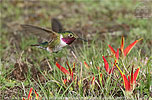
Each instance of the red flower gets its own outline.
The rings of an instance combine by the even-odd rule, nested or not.
[[[108,45],[113,55],[117,54],[116,53],[114,49],[113,49],[111,45]]]
[[[84,60],[84,64],[87,69],[91,68],[90,67]]]
[[[127,56],[128,53],[129,55],[129,53],[134,46],[135,46],[137,42],[141,40],[141,39],[135,41],[128,46],[124,49],[124,37],[122,37],[121,40],[121,45],[120,49],[123,55],[123,56]],[[117,53],[111,46],[112,45],[108,45],[112,53],[116,58],[118,60],[119,56],[119,52],[118,54],[119,49],[117,49]]]
[[[33,88],[32,89],[31,87],[28,95],[28,99],[30,99],[32,92]]]
[[[124,49],[124,37],[122,37],[121,42],[121,48],[120,48],[123,55],[126,56],[128,55],[126,54],[130,54],[129,53],[134,46],[135,46],[137,42],[141,40],[141,39],[135,41],[128,46]]]
[[[102,56],[104,61],[105,66],[104,66],[106,70],[106,73],[107,71],[110,75],[112,73],[114,69],[114,64],[113,66],[110,70],[109,65],[107,61],[104,56]]]
[[[119,58],[119,49],[118,47],[117,52],[110,46],[112,45],[108,45],[112,53],[116,58],[117,61]]]
[[[91,82],[91,84],[94,84],[95,79],[94,75]]]
[[[119,69],[121,76],[123,79],[125,90],[126,91],[132,92],[133,91],[135,87],[136,81],[140,68],[137,68],[137,69],[134,74],[133,72],[133,68],[132,66],[131,76],[131,80],[129,74],[127,79],[126,75],[121,71],[121,70],[118,66],[118,65],[115,66]]]
[[[31,96],[33,88],[30,88],[29,95],[28,93],[28,98],[27,99],[23,98],[23,100],[32,100],[32,96]],[[36,100],[41,100],[41,98],[39,98],[39,96],[37,92],[36,91],[35,89],[34,91],[36,96]]]
[[[67,61],[66,63],[69,69],[69,71],[62,66],[60,65],[56,62],[56,66],[65,74],[69,74],[73,82],[73,71],[75,68],[75,64],[73,64],[73,69],[71,69]],[[70,80],[64,79],[63,82],[64,84]]]
[[[65,79],[64,78],[63,82],[65,85],[68,80],[66,79]]]
[[[35,91],[37,90],[34,90],[35,96],[36,94],[36,99],[39,100],[39,96],[37,92]]]
[[[71,74],[67,71],[69,70],[67,70],[56,62],[56,66],[65,74]]]

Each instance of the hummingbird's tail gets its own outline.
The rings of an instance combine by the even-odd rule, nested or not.
[[[35,44],[29,46],[34,46],[38,48],[40,48],[46,50],[47,50],[47,48],[48,42],[43,42],[45,43]]]
[[[46,50],[46,47],[43,47],[38,44],[33,44],[35,45],[31,45],[29,46],[34,46],[38,48]]]

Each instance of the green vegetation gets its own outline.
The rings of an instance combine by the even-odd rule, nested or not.
[[[115,67],[113,74],[108,74],[105,69],[105,65],[102,56],[105,56],[110,68],[113,66],[115,60],[108,46],[110,44],[115,50],[121,46],[121,36],[125,36],[125,48],[136,40],[141,39],[134,47],[128,55],[123,59],[120,52],[120,59],[117,63],[119,67],[126,75],[130,75],[133,65],[134,67],[134,72],[140,66],[140,70],[136,82],[136,87],[133,92],[131,98],[142,98],[146,99],[152,97],[152,46],[152,23],[152,17],[144,18],[137,18],[135,15],[136,8],[143,2],[131,0],[120,0],[116,1],[112,0],[99,0],[94,2],[90,0],[80,1],[82,0],[70,0],[65,2],[61,1],[55,1],[51,0],[45,1],[36,1],[4,0],[0,2],[0,9],[1,13],[0,20],[0,55],[1,59],[0,64],[0,100],[9,99],[20,99],[23,97],[27,98],[30,88],[35,89],[42,99],[52,99],[50,98],[60,99],[64,97],[70,98],[80,98],[84,97],[91,98],[95,97],[98,98],[108,98],[113,99],[125,96],[123,90],[125,91],[123,80],[117,67]],[[20,30],[19,24],[30,24],[50,28],[51,26],[51,18],[58,18],[66,30],[72,31],[88,40],[87,43],[77,40],[71,46],[73,51],[68,47],[57,53],[51,54],[44,50],[32,47],[30,45],[38,42],[38,38],[28,34],[23,34]],[[74,73],[74,81],[71,81],[71,75],[66,75],[56,67],[56,62],[65,68],[70,72],[67,62]],[[144,3],[149,5],[152,2]],[[88,66],[87,67],[84,63],[85,61]],[[75,64],[75,68],[73,68],[73,64]],[[100,78],[100,74],[102,74],[102,78]],[[33,98],[36,95],[32,94]],[[66,79],[67,77],[67,82],[65,83]]]

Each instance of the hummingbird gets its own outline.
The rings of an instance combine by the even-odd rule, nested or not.
[[[50,52],[50,53],[54,53],[54,52],[56,53],[62,49],[63,48],[70,45],[72,43],[77,39],[80,39],[86,42],[86,40],[81,38],[77,35],[74,33],[70,31],[64,31],[61,24],[58,20],[59,19],[53,18],[51,22],[52,22],[52,30],[36,26],[26,24],[22,24],[21,27],[25,32],[35,34],[35,35],[43,37],[45,41],[37,44],[33,44],[30,46],[35,46],[39,48],[44,49]]]

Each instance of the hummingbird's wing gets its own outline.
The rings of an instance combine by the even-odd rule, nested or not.
[[[52,27],[52,29],[53,31],[59,33],[57,32],[62,32],[63,30],[62,25],[59,21],[58,19],[54,18],[53,17],[51,21]]]
[[[47,42],[52,41],[53,38],[54,40],[57,36],[59,34],[51,30],[43,28],[36,26],[24,24],[22,24],[21,27],[23,31],[27,34],[31,34],[35,35],[40,38],[44,40],[40,42],[49,41]]]

